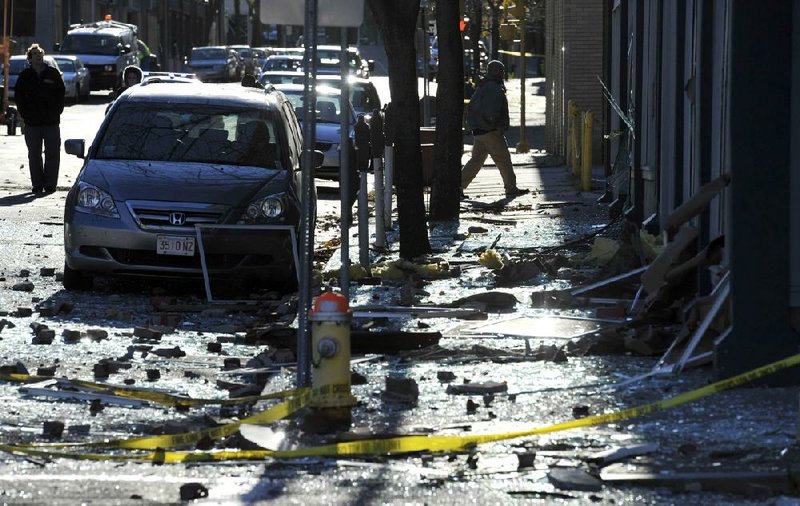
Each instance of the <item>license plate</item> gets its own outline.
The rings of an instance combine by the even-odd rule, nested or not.
[[[157,238],[157,254],[164,255],[193,256],[195,251],[195,237],[178,236],[158,235]]]

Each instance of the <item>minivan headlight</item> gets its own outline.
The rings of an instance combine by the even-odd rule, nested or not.
[[[112,197],[106,192],[93,185],[83,182],[79,182],[77,201],[75,207],[76,211],[116,218],[120,217]]]
[[[286,213],[285,194],[274,194],[250,202],[240,223],[254,223],[281,218]]]

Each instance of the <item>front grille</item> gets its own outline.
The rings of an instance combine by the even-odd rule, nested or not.
[[[226,209],[222,206],[199,204],[175,203],[129,202],[128,207],[139,227],[145,230],[162,230],[183,231],[193,229],[198,224],[216,224],[221,222]]]
[[[114,70],[110,71],[104,71],[106,65],[86,65],[89,71],[92,76],[104,76],[102,75],[111,76],[116,76],[116,72]]]
[[[133,266],[145,266],[171,268],[202,269],[199,256],[195,255],[190,257],[166,255],[160,255],[155,252],[117,248],[108,248],[108,252],[117,263]],[[228,270],[239,266],[248,255],[234,254],[206,254],[206,264],[209,270]]]

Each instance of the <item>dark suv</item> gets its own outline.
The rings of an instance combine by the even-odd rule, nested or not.
[[[301,131],[291,103],[271,87],[261,89],[228,84],[146,82],[127,91],[115,101],[86,154],[84,139],[65,140],[65,150],[86,160],[65,202],[64,233],[65,254],[64,285],[66,289],[89,289],[94,275],[195,277],[212,278],[242,278],[278,288],[296,284],[297,248],[295,238],[301,215],[300,184]],[[316,162],[321,163],[322,155],[316,152]]]

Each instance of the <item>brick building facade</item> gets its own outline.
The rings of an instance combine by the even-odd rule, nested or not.
[[[569,2],[558,0],[546,0],[546,55],[547,95],[545,139],[547,151],[567,159],[566,147],[567,131],[567,102],[574,99],[579,111],[593,111],[592,159],[595,164],[604,162],[604,135],[606,131],[606,105],[598,78],[602,78],[604,70],[604,19],[605,3],[594,0],[573,0]]]

